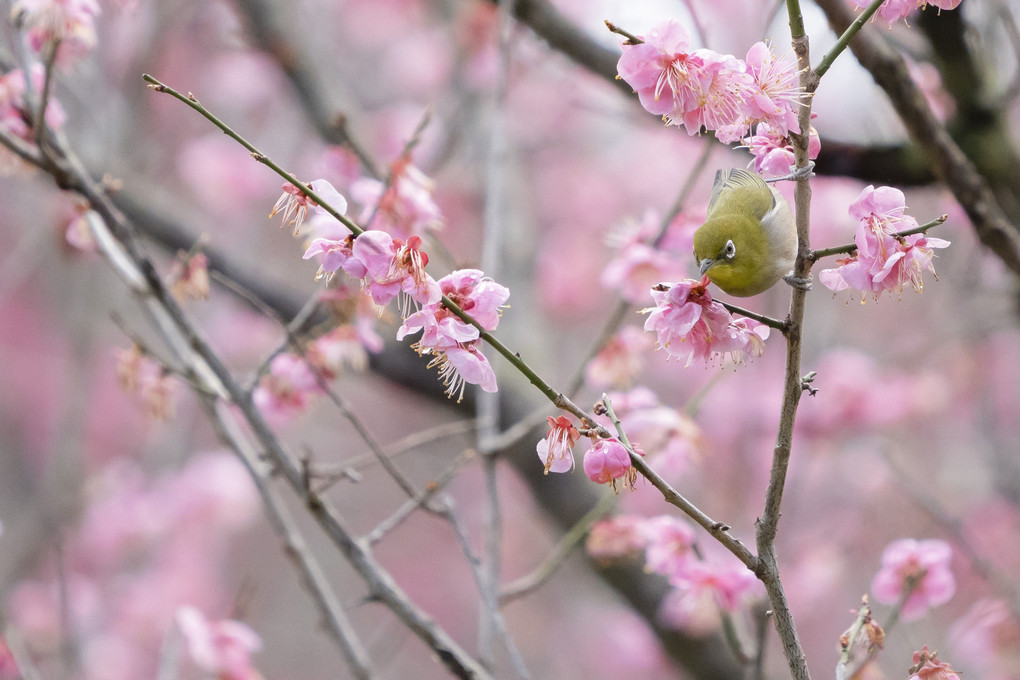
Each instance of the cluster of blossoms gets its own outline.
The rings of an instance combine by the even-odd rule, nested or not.
[[[672,589],[663,602],[661,616],[668,624],[694,632],[706,632],[719,624],[719,611],[734,612],[756,590],[757,579],[745,566],[731,559],[706,561],[696,556],[694,548],[694,531],[686,521],[674,516],[641,517],[630,515],[622,515],[595,523],[589,534],[586,547],[591,556],[601,561],[642,556],[647,570],[666,577]]]
[[[621,479],[624,485],[633,488],[636,478],[636,472],[633,467],[627,447],[615,437],[609,438],[592,437],[587,439],[589,446],[583,457],[582,466],[587,477],[594,482],[601,484],[612,484],[616,489],[616,480]],[[535,448],[545,468],[545,472],[568,472],[574,467],[573,447],[581,437],[580,433],[565,416],[548,417],[549,429],[545,438],[539,441]]]
[[[182,606],[176,613],[177,626],[185,640],[190,659],[200,670],[219,680],[262,680],[262,675],[252,664],[251,655],[261,649],[261,639],[248,625],[232,619],[209,621],[196,607]]]
[[[439,374],[450,396],[458,394],[458,402],[462,396],[465,383],[476,384],[486,392],[497,391],[495,376],[489,362],[480,350],[480,332],[477,327],[464,321],[444,306],[440,298],[424,303],[420,310],[406,317],[397,334],[398,341],[421,330],[422,336],[412,347],[422,355],[434,356],[428,367],[439,366]],[[474,269],[461,269],[443,277],[437,282],[443,296],[452,301],[462,310],[467,313],[487,332],[496,328],[509,293],[507,288],[485,277],[482,271]]]
[[[119,386],[127,393],[135,396],[142,404],[147,417],[160,420],[166,420],[172,417],[174,412],[174,399],[177,383],[175,378],[158,362],[144,355],[140,347],[135,344],[129,350],[116,350],[116,374]]]
[[[799,133],[798,112],[804,93],[799,84],[799,72],[792,62],[777,57],[765,42],[753,44],[743,59],[704,48],[693,49],[687,29],[674,19],[655,26],[637,45],[625,40],[617,72],[637,93],[643,107],[651,113],[663,116],[668,125],[684,126],[690,135],[697,134],[704,128],[713,132],[721,142],[730,143],[742,140],[757,127],[756,134],[746,143],[758,158],[788,147],[788,133]],[[773,153],[762,165],[774,170],[784,155]],[[816,157],[819,146],[815,134],[812,151]]]
[[[644,325],[645,331],[656,331],[658,348],[666,350],[669,356],[685,357],[685,366],[689,366],[695,358],[710,361],[730,356],[734,363],[741,364],[747,354],[757,358],[764,353],[764,341],[769,337],[770,327],[749,318],[734,318],[720,302],[713,300],[707,288],[709,281],[704,278],[700,281],[687,279],[671,284],[660,284],[652,289],[651,294],[656,306],[641,311],[649,315]],[[682,350],[678,344],[684,345]]]
[[[904,620],[914,620],[923,616],[929,609],[943,604],[953,597],[956,587],[955,580],[950,569],[952,549],[945,541],[934,539],[919,541],[912,539],[900,539],[888,545],[882,554],[882,567],[872,581],[872,592],[876,600],[885,604],[896,604],[907,590],[911,589],[901,613]]]
[[[836,292],[848,289],[870,292],[876,297],[883,291],[901,292],[907,283],[917,292],[923,292],[923,271],[935,272],[932,263],[935,248],[944,248],[950,245],[949,241],[916,233],[901,237],[898,233],[920,227],[915,219],[905,214],[905,198],[903,192],[893,187],[875,187],[868,185],[850,206],[849,213],[858,223],[855,237],[856,255],[836,261],[839,267],[819,271],[819,279],[823,285]]]
[[[318,258],[320,263],[317,278],[332,279],[340,269],[361,282],[362,289],[380,308],[396,298],[403,322],[397,333],[398,341],[421,330],[422,336],[413,346],[421,354],[433,357],[429,367],[437,366],[448,395],[462,397],[466,383],[478,384],[485,391],[494,392],[497,388],[494,371],[480,349],[481,329],[492,332],[497,326],[510,291],[475,269],[457,270],[437,281],[424,270],[428,260],[419,235],[413,234],[404,239],[376,229],[363,231],[356,236],[350,229],[334,221],[328,234],[314,238],[304,253],[304,259]],[[399,176],[405,189],[392,194],[388,190],[379,192],[379,201],[389,202],[373,211],[390,226],[398,226],[392,221],[399,211],[403,232],[423,229],[425,223],[415,218],[415,225],[404,221],[411,215],[422,216],[422,212],[395,209],[409,205],[404,199],[415,192],[406,187],[425,188],[413,167],[405,163]],[[284,190],[271,215],[282,211],[285,223],[293,222],[297,234],[312,208],[321,216],[326,211],[292,185],[284,184]],[[327,180],[316,180],[309,184],[314,192],[341,214],[346,211],[347,202]],[[452,302],[473,318],[477,326],[463,320],[447,307],[447,302]]]
[[[880,7],[877,13],[882,19],[892,24],[909,16],[919,10],[926,9],[929,4],[934,6],[940,10],[952,10],[959,6],[962,0],[886,0]],[[859,9],[864,9],[871,3],[867,0],[850,0],[850,3]]]

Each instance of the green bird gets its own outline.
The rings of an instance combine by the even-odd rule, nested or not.
[[[783,196],[755,173],[744,169],[729,169],[717,171],[705,222],[694,234],[694,252],[701,274],[705,275],[723,291],[733,296],[744,297],[756,295],[766,290],[785,277],[793,285],[808,286],[792,277],[798,246],[797,230],[792,211]]]

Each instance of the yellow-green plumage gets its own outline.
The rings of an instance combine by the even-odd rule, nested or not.
[[[694,253],[702,273],[727,294],[742,297],[755,295],[769,288],[793,269],[797,251],[797,233],[792,213],[785,199],[758,175],[743,168],[717,171],[705,223],[694,234]]]

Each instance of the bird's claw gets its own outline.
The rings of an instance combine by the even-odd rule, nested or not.
[[[805,166],[795,169],[789,174],[782,177],[764,180],[769,183],[791,180],[792,181],[804,179],[808,179],[814,176],[815,162],[809,160]]]
[[[805,278],[795,276],[791,273],[783,277],[783,280],[793,287],[806,292],[812,290],[812,278],[810,274]]]

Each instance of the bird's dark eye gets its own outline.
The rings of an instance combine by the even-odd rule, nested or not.
[[[724,254],[727,259],[730,259],[735,256],[736,252],[736,248],[732,240],[728,240],[725,245],[724,250]]]

